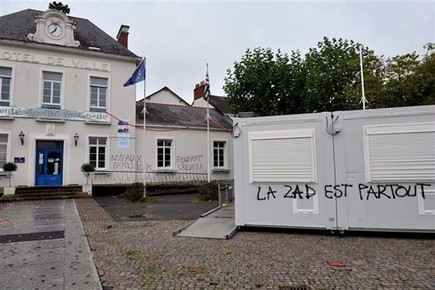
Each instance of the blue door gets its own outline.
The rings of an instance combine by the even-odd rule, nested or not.
[[[37,141],[36,146],[36,174],[35,183],[36,185],[53,186],[62,185],[63,175],[63,141]]]

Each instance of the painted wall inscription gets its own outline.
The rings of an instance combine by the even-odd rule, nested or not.
[[[309,199],[318,194],[323,194],[327,199],[342,198],[347,197],[351,191],[357,191],[360,200],[366,200],[393,199],[422,196],[421,198],[425,199],[425,188],[430,187],[432,184],[418,183],[410,185],[401,185],[397,184],[383,185],[368,185],[361,183],[356,186],[349,184],[325,185],[323,188],[323,192],[317,192],[314,188],[307,184],[301,185],[283,185],[285,189],[284,198],[297,199]],[[266,188],[258,186],[257,195],[257,201],[264,201],[278,198],[277,191],[270,186],[266,186]]]
[[[111,157],[111,163],[113,170],[118,170],[125,171],[123,170],[135,171],[139,171],[143,170],[142,159],[142,155],[126,154],[112,154]]]
[[[15,51],[9,50],[0,50],[0,60],[7,60],[20,62],[35,63],[45,64],[49,65],[65,67],[70,67],[74,68],[111,72],[111,64],[109,63],[98,62],[93,60],[89,60],[81,59],[66,57],[55,57],[46,55],[29,53],[23,53]]]
[[[205,170],[203,164],[203,155],[190,155],[188,156],[177,156],[176,160],[177,164],[177,167],[178,171],[185,172],[201,172]]]

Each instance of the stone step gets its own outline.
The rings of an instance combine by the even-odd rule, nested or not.
[[[56,187],[40,186],[35,187],[17,187],[14,195],[4,195],[0,198],[0,202],[18,201],[33,200],[63,199],[80,198],[86,198],[91,197],[86,193],[82,192],[82,186],[60,186]]]
[[[67,190],[61,191],[54,190],[50,191],[44,191],[40,190],[23,192],[18,192],[16,189],[15,195],[19,196],[36,195],[34,196],[41,195],[65,195],[78,194],[83,193],[82,190],[78,191],[65,191]]]
[[[76,193],[74,194],[70,194],[66,195],[62,194],[56,195],[8,195],[0,197],[0,202],[6,202],[21,201],[42,200],[63,199],[68,199],[87,198],[91,198],[91,196],[85,193]]]
[[[17,187],[16,190],[15,194],[17,195],[38,194],[60,194],[72,192],[79,193],[83,192],[82,191],[82,187],[80,186],[70,186],[48,187],[41,187],[37,186],[39,187]]]

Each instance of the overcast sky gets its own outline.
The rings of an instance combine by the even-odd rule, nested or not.
[[[59,0],[71,8],[70,16],[88,19],[115,39],[121,24],[130,25],[129,49],[136,54],[147,59],[147,71],[146,90],[147,96],[166,86],[190,103],[193,99],[193,91],[195,84],[205,79],[206,66],[208,62],[212,95],[224,95],[222,87],[228,69],[233,69],[234,62],[240,60],[247,48],[263,47],[288,52],[299,50],[304,54],[322,40],[323,36],[349,39],[367,46],[377,54],[389,57],[414,51],[424,55],[423,45],[429,42],[435,42],[435,0],[417,1],[410,0],[402,2],[392,0],[374,1],[361,0],[357,1],[298,1],[294,0],[278,1],[185,1],[179,0],[165,1],[127,0],[121,1],[109,0]],[[0,16],[29,8],[45,11],[52,0],[39,1],[0,0]],[[138,86],[138,97],[143,97],[143,86]]]

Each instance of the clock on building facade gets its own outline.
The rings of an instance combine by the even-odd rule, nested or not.
[[[58,38],[60,38],[63,34],[63,29],[61,24],[57,23],[52,23],[47,26],[47,31],[49,35],[50,36],[57,39]]]
[[[64,46],[74,47],[78,47],[81,43],[74,38],[74,32],[76,28],[76,23],[72,20],[62,11],[58,9],[51,8],[43,13],[35,16],[36,29],[35,33],[31,33],[27,36],[29,40],[38,42],[54,44]]]

